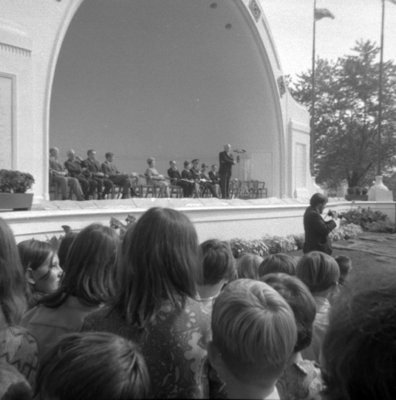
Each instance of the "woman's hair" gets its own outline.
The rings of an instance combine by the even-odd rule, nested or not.
[[[60,287],[56,292],[43,298],[40,302],[46,306],[55,308],[59,306],[66,300],[68,296],[74,296],[83,301],[89,304],[99,304],[105,302],[109,302],[115,294],[115,279],[117,256],[119,244],[119,238],[115,231],[109,227],[94,223],[83,229],[77,236],[70,247],[66,261],[65,268],[66,272],[63,277]]]
[[[340,272],[338,265],[334,258],[324,253],[317,251],[313,251],[304,255],[299,261],[296,268],[296,276],[304,282],[313,294],[321,292],[329,289],[332,287],[337,285],[339,280]]]
[[[297,278],[283,273],[271,273],[260,278],[260,280],[266,283],[277,291],[284,298],[291,308],[294,314],[297,328],[297,342],[294,348],[294,352],[299,352],[309,346],[312,340],[313,324],[316,313],[316,305],[313,297],[309,290],[303,282]]]
[[[68,232],[62,239],[59,246],[58,251],[59,264],[61,268],[65,271],[66,257],[67,259],[68,252],[74,240],[77,236],[77,232]]]
[[[34,271],[44,264],[45,262],[50,256],[55,254],[55,251],[51,245],[47,242],[31,239],[29,240],[26,240],[19,243],[18,247],[21,263],[25,271],[29,268]]]
[[[44,355],[38,372],[36,392],[43,398],[63,400],[96,400],[119,399],[137,399],[149,397],[150,381],[145,361],[137,347],[133,342],[114,334],[101,332],[88,332],[86,333],[75,333],[66,335],[52,348]]]
[[[134,225],[129,227],[123,240],[120,270],[121,286],[114,306],[127,322],[143,326],[157,313],[164,301],[168,300],[174,307],[182,307],[186,298],[196,296],[196,282],[201,281],[200,273],[201,273],[198,241],[196,230],[187,216],[180,212],[172,209],[154,207],[145,212]]]
[[[315,193],[310,199],[310,205],[311,207],[315,207],[321,204],[326,204],[328,201],[328,197],[320,193]]]
[[[396,329],[396,284],[395,275],[388,275],[386,283],[382,282],[382,286],[371,287],[367,290],[363,286],[372,285],[368,280],[378,281],[376,276],[366,275],[367,279],[361,282],[363,289],[357,291],[349,287],[347,291],[343,288],[331,310],[328,329],[322,346],[323,364],[323,376],[326,387],[325,394],[328,400],[370,400],[374,399],[389,400],[396,399],[395,369],[396,351],[395,333]]]
[[[223,280],[230,281],[236,278],[236,273],[235,260],[232,253],[231,248],[228,242],[215,239],[211,239],[201,243],[200,247],[202,255],[203,280],[198,284],[207,285],[214,285]]]
[[[290,275],[296,275],[296,268],[297,262],[296,258],[287,254],[281,253],[266,256],[262,262],[259,267],[259,276],[261,277],[267,274],[272,273],[284,273]]]
[[[237,259],[237,274],[239,279],[243,278],[252,279],[258,279],[259,275],[258,270],[259,272],[259,265],[262,263],[263,259],[261,256],[254,254],[250,253],[246,253]]]
[[[26,309],[26,301],[25,292],[26,282],[13,232],[4,220],[0,217],[0,304],[6,323],[10,325],[18,324],[22,316]]]

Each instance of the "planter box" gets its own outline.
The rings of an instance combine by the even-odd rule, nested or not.
[[[11,210],[17,211],[24,210],[30,210],[32,205],[33,197],[33,193],[0,193],[0,211]]]
[[[368,201],[368,197],[367,193],[366,195],[348,194],[345,197],[346,200],[351,201],[355,200],[360,201]]]

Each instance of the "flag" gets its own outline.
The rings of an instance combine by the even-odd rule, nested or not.
[[[334,16],[328,9],[324,8],[315,8],[315,14],[314,12],[315,17],[315,20],[319,20],[323,18],[329,18],[333,19],[335,18]],[[396,3],[396,0],[389,0],[391,1]]]

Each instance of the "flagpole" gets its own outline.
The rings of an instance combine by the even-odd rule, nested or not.
[[[315,124],[314,120],[315,116],[315,96],[316,98],[315,91],[315,74],[316,40],[316,19],[315,15],[316,5],[316,0],[314,0],[313,11],[313,33],[312,56],[312,79],[311,86],[312,84],[311,104],[311,122],[310,126],[311,130],[310,141],[310,165],[311,175],[314,176],[314,165],[315,143]]]
[[[382,122],[382,117],[383,83],[383,64],[384,42],[384,31],[385,9],[385,0],[382,0],[382,7],[381,30],[381,38],[380,53],[379,76],[379,86],[378,109],[378,131],[377,142],[378,150],[377,171],[377,175],[381,175],[381,144]]]

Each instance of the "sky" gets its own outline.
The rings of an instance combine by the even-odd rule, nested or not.
[[[357,40],[361,39],[375,41],[378,45],[380,44],[382,0],[317,0],[317,8],[326,8],[333,13],[335,19],[325,18],[316,22],[316,55],[321,58],[336,59],[350,53],[352,48]],[[282,68],[285,74],[289,74],[293,77],[298,74],[311,68],[312,59],[313,5],[313,0],[262,0],[263,10],[269,23],[278,51]],[[393,59],[396,63],[396,4],[386,0],[385,5],[384,60]]]

